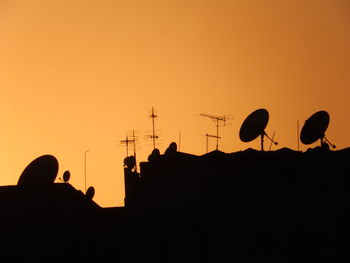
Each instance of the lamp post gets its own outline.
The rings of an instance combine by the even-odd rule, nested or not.
[[[84,156],[84,170],[85,184],[85,194],[86,192],[86,165],[87,167],[86,162],[86,157],[87,153],[91,150],[86,150]]]

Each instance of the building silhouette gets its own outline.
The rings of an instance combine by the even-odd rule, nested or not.
[[[294,151],[287,148],[266,152],[249,149],[240,152],[226,153],[216,150],[200,156],[179,152],[173,152],[160,155],[156,152],[149,155],[149,161],[140,163],[140,175],[125,168],[125,208],[154,211],[159,221],[170,223],[171,241],[177,240],[178,251],[185,251],[189,248],[181,241],[190,240],[191,245],[197,244],[193,251],[192,257],[200,260],[208,259],[220,262],[229,259],[242,261],[263,260],[283,262],[288,261],[315,262],[321,260],[342,262],[349,259],[349,234],[348,230],[349,210],[349,170],[347,162],[350,156],[350,148],[332,152],[328,147],[317,147],[304,152]],[[185,233],[181,233],[174,225],[183,227]]]
[[[349,260],[349,228],[350,174],[349,170],[350,148],[334,151],[324,147],[317,147],[301,152],[286,148],[265,152],[252,149],[230,153],[226,153],[216,150],[203,155],[195,155],[177,151],[176,145],[172,144],[163,155],[155,148],[146,162],[141,162],[139,173],[134,171],[132,162],[125,161],[124,174],[125,182],[125,207],[102,208],[90,198],[67,182],[54,183],[51,177],[44,175],[54,170],[46,163],[47,168],[29,169],[17,185],[0,187],[1,254],[0,258],[8,260],[72,260],[91,259],[103,261],[135,261],[172,262],[235,261],[244,262],[262,260],[285,262],[314,262],[322,260],[344,262]]]

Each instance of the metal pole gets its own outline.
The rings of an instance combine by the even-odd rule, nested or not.
[[[208,153],[208,134],[206,134],[206,153]]]
[[[217,124],[216,122],[217,130],[217,139],[216,146],[216,150],[218,150],[219,135],[219,121],[217,118]]]
[[[86,157],[87,153],[91,150],[86,150],[84,156],[84,170],[85,184],[85,194],[87,189],[86,188],[86,165],[87,167],[86,162],[87,164],[86,159]]]
[[[129,141],[128,136],[126,136],[126,157],[128,157],[128,145]]]
[[[178,150],[180,153],[181,139],[181,130],[179,133],[179,141]]]
[[[299,121],[297,121],[297,148],[299,152],[300,150],[299,135]]]
[[[133,129],[133,136],[134,150],[135,164],[135,172],[137,172],[137,168],[136,153],[136,142],[135,133]]]
[[[154,119],[155,117],[154,113],[154,109],[152,106],[152,131],[153,145],[154,150],[155,148],[155,136],[154,123]]]
[[[274,131],[272,138],[270,140],[269,152],[271,150],[272,144],[274,141],[273,142],[275,134],[275,133]]]

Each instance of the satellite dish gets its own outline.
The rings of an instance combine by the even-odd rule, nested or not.
[[[17,186],[40,186],[44,185],[53,184],[56,178],[58,171],[58,161],[54,156],[50,155],[44,155],[37,158],[30,163],[23,171],[18,181]]]
[[[177,152],[177,146],[176,142],[171,142],[167,149],[166,148],[165,154],[169,154]]]
[[[261,136],[261,149],[263,152],[263,137],[265,136],[269,138],[270,140],[276,144],[278,144],[279,143],[275,142],[270,138],[267,135],[264,131],[268,123],[269,118],[269,114],[267,110],[265,109],[258,109],[250,114],[244,121],[241,126],[239,134],[241,141],[245,142],[249,142],[255,139],[259,136]]]
[[[125,157],[124,160],[124,166],[125,166],[129,169],[133,169],[135,167],[136,163],[136,161],[135,156],[127,156],[129,157]]]
[[[318,140],[322,141],[321,142],[321,146],[322,146],[324,142],[323,143],[324,138],[334,149],[336,146],[330,143],[325,137],[325,132],[327,129],[329,124],[330,118],[329,114],[325,111],[318,111],[306,120],[300,134],[300,139],[302,143],[307,145],[315,142]]]
[[[250,114],[244,121],[240,129],[240,134],[239,132],[240,139],[244,142],[249,142],[255,139],[260,135],[264,134],[264,130],[267,125],[269,119],[269,115],[267,110],[263,109],[258,109]]]
[[[67,183],[69,181],[70,177],[70,173],[67,169],[63,174],[63,179],[64,183]]]
[[[155,148],[155,150],[154,148],[152,152],[148,157],[148,161],[154,161],[159,160],[159,159],[161,155],[159,149]]]
[[[95,192],[95,191],[94,187],[90,186],[87,190],[85,195],[86,195],[87,198],[91,200],[93,199]]]

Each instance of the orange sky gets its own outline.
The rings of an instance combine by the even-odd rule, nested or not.
[[[129,131],[136,130],[139,137],[137,152],[140,161],[145,160],[152,149],[151,143],[143,138],[153,128],[149,116],[154,105],[159,117],[155,124],[160,136],[158,147],[162,153],[172,141],[177,141],[181,132],[181,151],[204,155],[206,148],[206,133],[215,134],[215,124],[198,114],[232,115],[231,125],[220,129],[220,150],[227,152],[243,150],[249,147],[259,149],[259,140],[244,144],[239,139],[239,129],[246,116],[258,108],[266,108],[271,115],[266,131],[270,136],[274,132],[280,147],[297,149],[296,122],[302,123],[316,111],[327,110],[331,118],[326,137],[341,149],[350,146],[349,106],[350,82],[350,3],[345,0],[256,1],[210,0],[141,1],[35,0],[0,0],[0,185],[16,184],[20,174],[30,161],[44,154],[53,154],[60,162],[59,178],[66,169],[71,171],[71,185],[84,191],[84,152],[89,149],[87,156],[87,186],[93,185],[96,190],[94,200],[102,206],[123,206],[124,188],[122,164],[126,149],[119,143]],[[209,150],[215,149],[215,140],[209,140]],[[302,144],[302,151],[308,147]]]

